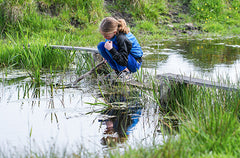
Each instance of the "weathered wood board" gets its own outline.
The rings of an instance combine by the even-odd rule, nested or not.
[[[71,50],[83,51],[90,52],[99,53],[97,49],[93,48],[81,47],[65,46],[57,45],[51,45],[49,46],[56,49]]]
[[[202,86],[215,88],[229,90],[237,90],[238,88],[237,86],[233,85],[227,85],[225,84],[212,81],[206,80],[195,78],[185,76],[181,75],[174,74],[170,73],[165,73],[167,74],[157,75],[156,78],[163,78],[170,81],[174,81],[176,82],[189,84],[193,85],[197,85]]]

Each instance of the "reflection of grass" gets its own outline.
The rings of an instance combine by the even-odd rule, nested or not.
[[[163,61],[167,59],[168,57],[168,55],[160,54],[151,54],[144,57],[144,59],[148,61]]]
[[[112,83],[103,84],[102,81],[98,84],[100,93],[98,97],[102,99],[101,100],[96,98],[96,103],[89,103],[87,104],[96,105],[102,105],[103,107],[114,108],[127,108],[129,104],[130,105],[138,103],[140,104],[140,92],[134,88],[130,85],[128,85],[125,83],[118,82],[114,82],[115,78]]]
[[[158,63],[163,62],[164,62],[168,59],[168,55],[160,54],[150,54],[146,56],[145,56],[143,60],[144,60],[143,65],[144,68],[154,68],[156,67]]]
[[[227,46],[229,45],[238,46],[240,41],[239,37],[231,37],[233,38],[213,39],[189,40],[179,40],[175,43],[176,42],[170,42],[168,41],[164,42],[164,47],[162,48],[174,48],[174,50],[184,50],[182,51],[178,51],[181,55],[189,61],[193,63],[195,67],[200,68],[202,72],[203,71],[209,70],[213,69],[216,65],[222,64],[231,65],[239,59],[239,52],[240,48],[236,47]]]

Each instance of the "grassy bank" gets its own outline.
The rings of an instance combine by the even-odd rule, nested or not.
[[[74,1],[66,0],[56,0],[52,1],[48,0],[29,0],[25,1],[21,0],[17,1],[11,0],[0,0],[1,11],[0,22],[1,52],[0,56],[1,62],[1,67],[10,65],[12,58],[6,58],[6,51],[12,49],[12,51],[8,51],[9,55],[13,57],[16,53],[14,50],[16,46],[20,47],[26,43],[21,42],[27,40],[28,44],[37,44],[42,46],[49,45],[62,45],[96,47],[99,41],[104,40],[98,31],[98,25],[104,16],[113,16],[117,18],[124,18],[131,28],[131,30],[137,37],[142,46],[146,45],[151,42],[178,37],[185,36],[191,38],[198,36],[213,36],[217,35],[228,36],[240,34],[239,24],[240,18],[239,11],[240,5],[239,1],[205,0],[200,2],[196,0],[153,0],[155,1],[145,0],[117,1],[91,0],[78,0]],[[15,39],[14,44],[12,39]]]
[[[205,0],[200,2],[196,0],[156,0],[152,1],[148,0],[115,1],[93,0],[79,0],[73,1],[63,0],[65,1],[55,0],[53,1],[47,0],[8,1],[2,0],[0,2],[1,11],[0,28],[1,45],[8,48],[10,40],[8,35],[23,41],[27,37],[30,43],[41,43],[42,45],[51,44],[96,47],[97,43],[103,39],[98,30],[98,25],[104,16],[113,16],[117,18],[124,18],[130,26],[132,31],[138,38],[141,44],[144,45],[150,42],[180,36],[188,36],[225,35],[235,35],[240,33],[239,28],[239,23],[240,17],[239,13],[240,3],[239,1]],[[193,25],[184,25],[190,23]]]
[[[113,16],[117,18],[125,18],[133,31],[143,45],[149,40],[158,40],[163,38],[167,38],[184,35],[189,35],[186,30],[200,34],[234,35],[239,33],[239,23],[240,17],[239,13],[240,1],[205,0],[200,2],[196,0],[153,0],[155,1],[145,0],[115,1],[93,0],[78,0],[74,1],[64,0],[65,1],[56,0],[52,1],[48,0],[21,1],[23,0],[15,1],[12,0],[8,1],[0,1],[1,12],[0,26],[1,40],[8,40],[7,34],[14,36],[22,31],[27,34],[31,42],[36,41],[40,41],[45,44],[57,44],[81,46],[91,46],[95,47],[99,41],[103,40],[98,31],[98,25],[102,18],[106,16]],[[187,28],[184,23],[193,23],[193,28]],[[21,36],[20,38],[25,38]]]

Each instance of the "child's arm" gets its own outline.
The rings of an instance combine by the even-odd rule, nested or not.
[[[117,37],[116,41],[117,41],[118,50],[117,51],[114,47],[110,50],[109,50],[112,55],[113,59],[120,65],[123,66],[127,66],[128,60],[128,56],[132,47],[132,44],[124,34],[119,34]]]

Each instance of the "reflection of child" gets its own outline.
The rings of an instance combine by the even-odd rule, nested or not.
[[[105,42],[101,42],[98,44],[98,48],[99,52],[103,57],[109,64],[114,71],[118,74],[118,73],[123,71],[130,72],[135,72],[141,67],[142,61],[142,57],[143,53],[141,48],[137,40],[133,34],[131,33],[129,28],[128,28],[124,19],[120,19],[116,20],[117,19],[110,17],[106,17],[108,18],[103,19],[101,23],[99,28],[100,32],[104,37],[105,38]]]
[[[102,138],[102,140],[101,140],[103,145],[108,145],[112,146],[113,145],[117,145],[114,143],[123,143],[127,138],[132,131],[134,127],[135,127],[139,120],[140,114],[141,116],[141,110],[143,110],[139,107],[135,107],[131,108],[123,110],[117,110],[115,109],[107,110],[105,114],[107,114],[110,116],[115,116],[104,121],[106,124],[106,129],[104,133],[105,134],[108,136]]]
[[[118,142],[119,143],[122,143],[126,141],[127,137],[127,135],[123,135],[124,129],[120,130],[120,132],[117,128],[116,130],[116,125],[114,125],[115,121],[114,119],[110,119],[105,121],[106,125],[106,131],[105,129],[104,133],[106,136],[101,139],[101,144],[103,145],[112,146],[116,146]]]

